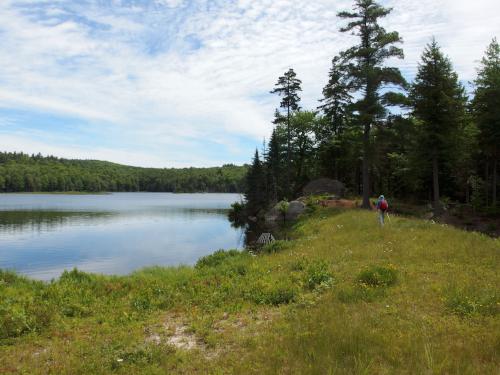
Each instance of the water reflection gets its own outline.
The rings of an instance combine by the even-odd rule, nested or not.
[[[242,230],[232,227],[227,219],[227,210],[232,202],[240,198],[237,194],[141,194],[115,194],[103,196],[67,196],[63,197],[26,195],[0,196],[0,268],[10,268],[39,279],[48,279],[59,276],[63,270],[75,267],[88,271],[111,274],[124,274],[145,266],[160,265],[192,264],[200,257],[220,248],[241,248],[243,244]]]

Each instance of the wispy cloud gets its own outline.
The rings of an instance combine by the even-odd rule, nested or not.
[[[224,162],[243,162],[270,132],[270,119],[278,100],[268,94],[278,76],[292,65],[304,82],[303,105],[315,108],[333,56],[352,42],[351,37],[338,32],[340,24],[335,12],[351,7],[352,1],[248,0],[230,1],[218,0],[83,1],[57,0],[50,1],[4,0],[0,5],[0,111],[16,109],[34,113],[29,119],[17,125],[47,133],[47,137],[36,139],[28,133],[21,138],[15,134],[16,124],[11,124],[0,133],[0,148],[9,147],[31,152],[46,151],[70,157],[101,157],[128,163],[161,166],[186,165],[212,165]],[[406,60],[396,62],[410,79],[414,75],[418,59],[425,44],[434,35],[451,58],[463,81],[473,80],[477,63],[492,37],[500,34],[497,16],[500,6],[496,0],[456,1],[448,0],[432,1],[389,0],[381,3],[394,7],[394,12],[384,21],[387,28],[399,30],[405,41]],[[58,132],[56,127],[37,126],[37,114],[41,112],[66,118],[69,125],[78,118],[78,128],[60,130],[69,133],[74,143],[50,140],[49,133]],[[106,152],[80,133],[82,120],[99,137],[109,140]]]

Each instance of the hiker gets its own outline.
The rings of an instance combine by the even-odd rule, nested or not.
[[[387,211],[388,207],[388,203],[385,199],[384,195],[380,195],[376,204],[376,209],[378,210],[379,214],[379,221],[381,226],[384,226],[385,212]]]

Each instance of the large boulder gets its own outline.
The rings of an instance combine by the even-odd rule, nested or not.
[[[304,212],[306,208],[306,206],[303,202],[297,201],[290,201],[288,209],[286,215],[286,220],[294,220],[298,218],[298,216]]]
[[[293,201],[289,202],[287,211],[285,217],[286,220],[294,220],[298,218],[298,216],[304,212],[306,208],[306,206],[303,202],[299,201]],[[265,221],[269,223],[283,221],[283,214],[281,210],[281,206],[282,202],[279,202],[265,214]]]
[[[332,194],[338,197],[344,196],[345,192],[345,185],[340,181],[327,178],[321,178],[312,181],[307,184],[303,189],[303,194],[306,195],[329,194]]]
[[[266,222],[271,223],[276,222],[280,220],[283,220],[283,218],[282,214],[279,209],[279,203],[267,212],[266,213],[264,217]]]

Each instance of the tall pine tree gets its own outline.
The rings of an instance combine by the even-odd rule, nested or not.
[[[473,109],[477,125],[479,129],[479,141],[480,147],[487,160],[492,162],[492,203],[494,207],[497,202],[497,187],[498,163],[500,156],[500,47],[495,37],[488,47],[485,55],[482,60],[475,83],[475,96],[473,102]],[[487,161],[486,170],[489,167]]]
[[[440,168],[453,158],[452,154],[454,147],[453,140],[458,138],[455,133],[461,131],[465,112],[465,105],[466,101],[463,87],[459,83],[457,74],[453,70],[450,60],[444,56],[434,39],[424,50],[415,81],[411,89],[411,98],[413,105],[413,114],[420,121],[419,134],[419,149],[421,153],[421,158],[430,163],[432,171],[432,185],[434,210],[436,215],[442,213],[442,206],[440,202]]]
[[[348,115],[348,111],[349,107],[352,102],[352,96],[350,93],[349,79],[347,69],[340,56],[335,56],[332,61],[332,66],[329,72],[329,80],[327,84],[323,89],[323,98],[319,101],[323,104],[317,108],[323,111],[324,114],[329,121],[330,125],[328,133],[324,136],[329,137],[340,134],[342,131]]]
[[[285,189],[287,198],[291,198],[291,192],[290,185],[291,181],[290,177],[291,159],[291,123],[290,123],[292,114],[300,109],[299,103],[300,99],[298,92],[302,91],[301,86],[301,81],[296,76],[296,74],[291,67],[283,76],[279,77],[278,81],[271,93],[275,93],[282,97],[280,107],[284,109],[286,118],[287,130],[287,167],[286,176],[287,180]],[[277,113],[275,114],[276,120],[274,121],[282,119],[281,114]]]
[[[382,66],[386,60],[394,57],[403,58],[403,51],[394,44],[403,42],[397,32],[387,32],[379,23],[379,19],[388,15],[392,9],[382,7],[373,0],[355,0],[353,12],[339,12],[338,17],[349,20],[347,26],[341,28],[341,32],[349,32],[359,37],[360,43],[342,53],[342,57],[348,62],[349,72],[352,81],[350,86],[363,97],[354,104],[357,112],[359,121],[363,128],[363,164],[362,168],[363,182],[363,207],[370,209],[370,169],[372,160],[370,140],[370,132],[376,121],[386,114],[384,104],[392,98],[397,97],[394,93],[379,94],[384,85],[400,86],[405,87],[405,81],[398,68]]]
[[[352,95],[350,93],[348,70],[341,56],[337,56],[332,59],[332,66],[329,72],[329,79],[327,84],[323,89],[323,98],[319,100],[322,104],[318,107],[324,114],[323,121],[319,122],[315,134],[318,145],[318,160],[321,172],[325,175],[334,177],[339,180],[339,160],[344,153],[340,146],[342,134],[351,116]]]

